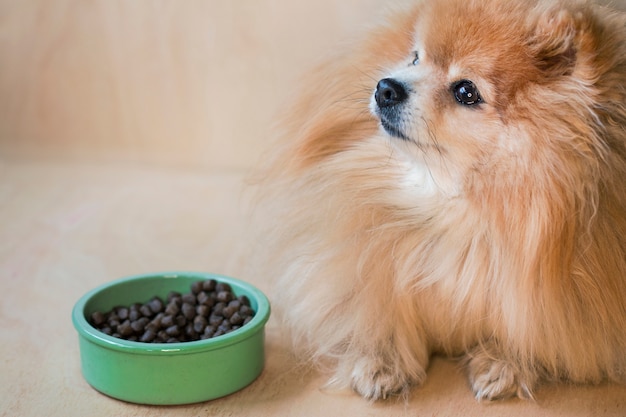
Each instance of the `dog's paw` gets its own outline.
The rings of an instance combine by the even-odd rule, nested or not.
[[[351,375],[351,386],[353,390],[368,400],[383,400],[395,395],[400,395],[407,394],[411,386],[420,382],[426,376],[424,375],[419,378],[412,377],[402,370],[389,365],[376,358],[362,358],[354,364]]]
[[[481,351],[477,353],[475,352],[466,360],[468,371],[470,384],[476,399],[480,401],[490,401],[509,398],[515,396],[525,399],[533,399],[532,391],[535,383],[535,381],[527,377],[522,377],[521,373],[516,366],[506,361],[500,360],[495,358],[487,352]]]

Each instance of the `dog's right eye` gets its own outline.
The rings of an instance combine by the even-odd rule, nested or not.
[[[473,82],[469,80],[460,80],[452,85],[452,91],[456,100],[461,104],[470,106],[475,105],[481,102],[482,100],[477,88]]]

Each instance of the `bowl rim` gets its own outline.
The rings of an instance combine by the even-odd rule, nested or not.
[[[207,272],[181,271],[166,271],[134,275],[125,277],[102,284],[84,294],[75,304],[72,311],[72,322],[79,335],[89,341],[109,349],[138,354],[189,354],[218,349],[240,342],[252,336],[263,329],[270,316],[271,309],[269,301],[263,292],[250,283],[228,276]],[[252,320],[244,326],[230,333],[214,338],[196,341],[171,343],[151,343],[130,341],[110,336],[100,331],[91,325],[85,317],[84,310],[87,302],[102,291],[110,287],[125,283],[152,278],[174,279],[181,278],[213,279],[243,288],[253,296],[257,304],[257,310]]]

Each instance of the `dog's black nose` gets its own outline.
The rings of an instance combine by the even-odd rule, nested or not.
[[[403,102],[408,98],[407,89],[403,84],[392,78],[385,78],[378,82],[374,96],[377,103],[380,108],[390,107]]]

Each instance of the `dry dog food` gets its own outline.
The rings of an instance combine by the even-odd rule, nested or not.
[[[90,317],[90,323],[104,333],[115,337],[132,341],[151,343],[163,343],[186,342],[207,339],[229,333],[248,323],[253,317],[255,313],[251,307],[249,299],[244,295],[237,297],[233,292],[229,284],[210,279],[194,282],[189,293],[170,292],[165,301],[156,296],[146,303],[136,303],[130,306],[118,306],[107,312],[94,312]]]

